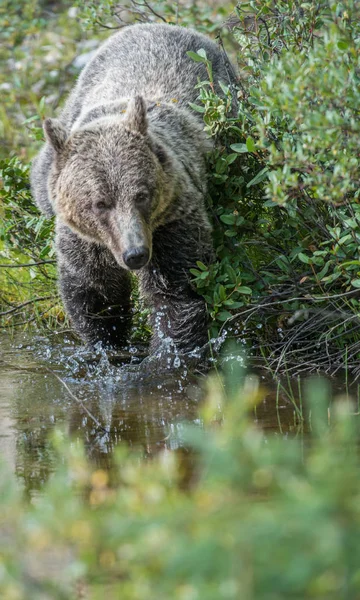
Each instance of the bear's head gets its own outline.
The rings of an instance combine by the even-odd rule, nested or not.
[[[171,178],[166,175],[168,158],[163,148],[153,142],[148,133],[147,112],[144,100],[140,97],[134,97],[129,103],[125,113],[121,118],[104,117],[69,134],[57,119],[47,119],[44,124],[45,137],[55,151],[55,159],[49,181],[49,189],[56,214],[74,231],[86,239],[103,245],[110,249],[119,265],[126,269],[135,270],[145,266],[151,258],[153,229],[161,222],[161,218],[169,203],[171,195]]]

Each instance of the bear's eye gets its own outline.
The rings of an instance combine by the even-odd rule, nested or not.
[[[107,210],[111,207],[108,204],[103,201],[99,201],[95,203],[95,209],[98,211],[102,211]]]
[[[141,206],[147,204],[149,199],[148,195],[145,193],[138,193],[135,198],[135,202],[136,204]]]

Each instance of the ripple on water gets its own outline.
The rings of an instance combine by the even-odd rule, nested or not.
[[[202,393],[197,377],[187,367],[184,359],[176,355],[171,357],[171,362],[161,353],[155,357],[146,357],[146,348],[128,347],[122,353],[108,352],[99,344],[92,350],[81,347],[70,338],[62,336],[31,337],[21,334],[13,338],[3,335],[0,339],[0,417],[0,449],[8,458],[8,462],[29,491],[39,489],[54,467],[55,458],[50,439],[53,428],[61,428],[69,435],[84,442],[88,456],[97,467],[112,469],[114,447],[121,442],[143,448],[144,455],[148,456],[164,448],[173,449],[183,446],[181,421],[194,421],[200,426],[198,408]]]
[[[90,350],[79,345],[70,336],[52,334],[48,338],[18,334],[14,337],[0,335],[0,451],[30,493],[40,488],[54,468],[56,460],[51,442],[51,435],[55,428],[61,428],[70,439],[84,441],[87,454],[96,467],[112,470],[114,464],[113,453],[116,446],[122,442],[143,449],[143,456],[148,457],[161,450],[185,449],[183,422],[190,421],[197,427],[203,427],[199,409],[204,394],[202,374],[208,371],[214,359],[209,356],[209,346],[201,348],[186,356],[176,353],[171,338],[164,337],[162,345],[155,355],[149,356],[146,347],[127,346],[121,353],[105,351],[101,344]],[[251,385],[263,385],[264,400],[254,408],[254,420],[266,431],[277,431],[284,436],[295,427],[293,402],[288,394],[260,371]],[[223,356],[222,365],[226,371],[234,367],[234,354]],[[212,356],[218,351],[226,336],[225,332],[220,340],[211,340]],[[244,366],[242,354],[235,357]],[[239,381],[233,384],[239,388]]]

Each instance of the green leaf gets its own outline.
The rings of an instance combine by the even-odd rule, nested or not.
[[[205,108],[196,104],[193,103],[189,103],[189,106],[195,111],[200,113],[204,113],[205,112]]]
[[[322,278],[322,282],[327,283],[325,284],[331,283],[340,277],[342,273],[339,271],[337,271],[328,276]]]
[[[229,130],[234,132],[242,136],[243,134],[242,130],[238,127],[234,125],[231,125],[229,128]]]
[[[350,240],[353,240],[353,238],[351,234],[346,234],[346,235],[341,237],[338,242],[340,245],[344,244]]]
[[[325,277],[329,269],[332,264],[332,262],[330,259],[324,266],[322,270],[318,273],[317,277],[318,277],[321,281],[323,277]]]
[[[310,258],[306,255],[304,253],[300,252],[297,256],[297,257],[301,262],[306,264],[310,264],[311,262]]]
[[[229,87],[224,84],[220,81],[219,80],[219,84],[224,94],[224,95],[228,95],[229,93]]]
[[[226,290],[224,286],[222,285],[220,285],[219,288],[219,297],[222,302],[225,300],[226,300],[227,295],[226,294]]]
[[[247,185],[246,187],[249,188],[263,181],[267,176],[268,170],[269,172],[269,167],[264,167]]]
[[[234,301],[231,299],[228,300],[224,301],[223,304],[224,306],[228,306],[232,309],[234,310],[244,306],[244,302]]]
[[[356,288],[360,288],[360,279],[355,279],[351,281],[351,285]]]
[[[226,158],[226,163],[229,165],[233,163],[237,158],[237,153],[231,153],[233,154],[229,154]]]
[[[207,55],[205,49],[201,48],[199,50],[198,48],[197,54],[204,59],[208,60],[207,59]]]
[[[242,143],[236,143],[238,144],[233,144],[229,147],[233,150],[238,153],[248,153],[249,151],[246,144]]]
[[[207,62],[206,55],[205,51],[201,49],[196,53],[191,51],[187,51],[186,53],[193,61],[198,62],[206,63]],[[200,55],[201,50],[204,54],[205,52],[205,58],[201,53]]]
[[[237,278],[236,273],[232,266],[228,264],[226,265],[225,266],[225,271],[231,281],[236,282]]]
[[[200,261],[196,261],[196,265],[203,271],[208,271],[208,268],[205,264]]]
[[[231,314],[229,311],[224,310],[224,311],[219,312],[218,316],[217,314],[217,319],[220,321],[225,321],[233,316]]]
[[[253,153],[251,152],[255,152],[256,148],[254,139],[250,136],[246,138],[246,145],[248,152]]]
[[[238,226],[242,225],[245,221],[244,217],[242,215],[238,215],[240,216],[237,216],[236,221],[236,226]]]
[[[246,286],[239,286],[241,287],[237,288],[238,293],[247,295],[251,295],[252,293],[252,289]]]
[[[44,110],[46,97],[44,96],[40,99],[39,106],[39,113],[42,114]]]
[[[221,215],[220,216],[220,220],[226,224],[231,225],[235,224],[236,219],[236,215],[234,214],[223,214]]]
[[[353,265],[360,265],[360,260],[350,260],[352,261],[348,261],[341,264],[340,266],[345,268],[345,267]]]
[[[284,255],[280,255],[279,257],[275,259],[275,261],[277,265],[284,273],[288,273],[289,271],[290,265],[288,260]]]
[[[277,206],[277,202],[276,202],[272,200],[268,200],[264,202],[264,207],[268,207],[273,208],[276,206]]]

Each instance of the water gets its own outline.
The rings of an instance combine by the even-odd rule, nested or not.
[[[35,338],[19,335],[13,340],[4,335],[0,337],[0,452],[29,492],[39,489],[54,468],[55,458],[52,450],[51,433],[56,428],[62,428],[70,438],[83,440],[89,458],[96,466],[106,469],[111,469],[113,449],[120,442],[143,448],[145,456],[149,456],[165,447],[173,451],[181,446],[182,421],[187,420],[197,422],[199,401],[202,393],[196,376],[190,375],[181,365],[171,369],[157,367],[155,373],[150,361],[144,361],[143,366],[139,367],[141,353],[126,353],[122,356],[108,356],[100,350],[96,353],[85,351],[68,339],[53,337],[49,339]]]
[[[198,364],[196,371],[177,356],[167,357],[162,361],[146,358],[146,349],[132,348],[120,355],[105,353],[100,347],[91,352],[75,344],[71,338],[54,334],[46,338],[20,334],[13,338],[5,334],[0,337],[0,452],[30,497],[40,489],[56,466],[56,459],[52,448],[51,435],[55,428],[61,428],[69,438],[83,440],[89,460],[98,468],[112,470],[114,448],[122,442],[143,450],[144,460],[165,448],[170,451],[183,451],[183,423],[188,420],[201,428],[200,408],[204,393],[204,378]],[[253,419],[267,432],[271,431],[283,436],[297,432],[299,424],[291,395],[280,388],[260,371],[256,376],[262,388],[263,399],[253,412]]]

